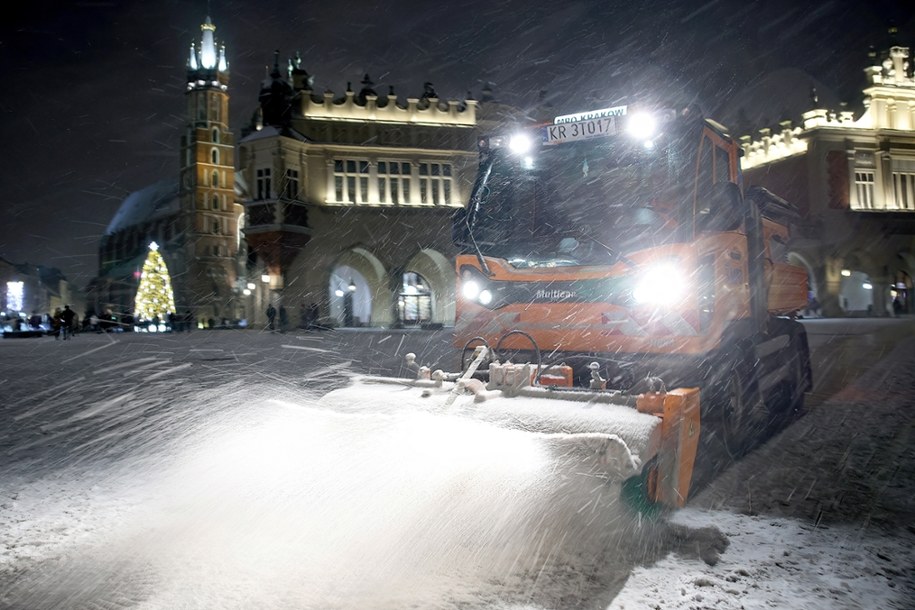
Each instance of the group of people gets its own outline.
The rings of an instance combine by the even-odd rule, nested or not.
[[[103,333],[113,329],[131,330],[135,323],[153,325],[159,330],[164,322],[167,326],[167,332],[190,332],[198,323],[190,309],[183,314],[172,312],[162,318],[156,316],[151,320],[134,320],[133,316],[128,315],[116,316],[109,311],[100,317],[90,310],[82,320],[68,304],[62,308],[57,307],[53,314],[42,315],[34,311],[28,319],[22,319],[21,327],[26,325],[33,330],[47,331],[57,339],[68,340],[80,331]],[[289,327],[289,317],[286,309],[281,303],[277,309],[271,302],[266,311],[268,322],[267,328],[272,332],[285,332]],[[302,304],[299,311],[300,321],[300,328],[307,329],[318,327],[319,307],[313,303],[307,306]],[[203,323],[205,328],[217,328],[216,320],[211,319]],[[20,330],[19,318],[13,330]],[[222,324],[228,328],[229,322],[224,320]]]
[[[278,311],[271,302],[265,312],[268,320],[268,329],[272,332],[279,330],[279,332],[285,332],[288,325],[288,315],[284,306],[281,304]],[[277,316],[279,316],[279,323],[277,327]]]
[[[267,329],[273,332],[277,331],[281,332],[285,332],[289,323],[288,315],[285,308],[281,303],[278,309],[271,302],[265,311],[268,322]],[[299,328],[306,329],[311,329],[317,327],[319,315],[319,308],[316,303],[312,303],[306,307],[304,303],[300,307],[299,315],[300,317],[300,324]]]
[[[188,310],[183,314],[179,314],[175,312],[168,313],[168,322],[170,330],[174,332],[190,332],[196,325],[196,319],[190,310]]]
[[[54,314],[51,318],[51,329],[56,339],[65,340],[72,338],[78,329],[77,323],[78,317],[76,313],[71,309],[69,305],[65,305],[64,309],[56,308]]]

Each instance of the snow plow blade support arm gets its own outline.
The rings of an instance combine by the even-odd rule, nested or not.
[[[661,418],[661,440],[656,462],[647,474],[648,491],[649,499],[667,506],[680,508],[684,506],[687,500],[695,462],[700,434],[700,394],[698,388],[679,388],[668,392],[648,393],[640,395],[637,400],[637,408],[639,412],[655,415]]]

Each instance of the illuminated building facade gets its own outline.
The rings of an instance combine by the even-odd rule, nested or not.
[[[243,199],[246,215],[245,235],[250,253],[248,273],[255,287],[249,298],[258,321],[269,304],[286,307],[293,325],[315,321],[338,326],[411,326],[448,325],[454,323],[454,277],[451,220],[454,211],[466,204],[477,170],[476,133],[476,100],[440,100],[429,82],[420,96],[400,98],[392,90],[379,95],[367,74],[357,92],[349,85],[343,94],[313,91],[313,80],[297,57],[281,68],[278,53],[271,73],[261,87],[260,105],[249,129],[239,141],[238,160],[239,183],[249,185]]]
[[[888,315],[913,312],[912,291],[915,272],[915,85],[909,47],[893,46],[881,55],[873,53],[871,65],[866,68],[867,86],[864,90],[864,112],[858,116],[848,110],[834,111],[818,107],[804,113],[801,126],[785,120],[778,130],[762,129],[756,137],[742,137],[744,178],[747,183],[762,185],[798,206],[803,217],[792,245],[791,258],[808,269],[812,292],[826,315]]]

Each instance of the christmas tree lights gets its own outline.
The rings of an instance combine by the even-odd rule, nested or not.
[[[136,296],[134,309],[135,317],[139,320],[151,320],[157,316],[163,325],[168,320],[168,314],[176,311],[170,277],[165,261],[159,252],[157,242],[150,242],[148,255],[144,263]]]

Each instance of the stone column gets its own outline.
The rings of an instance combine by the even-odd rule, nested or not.
[[[826,317],[840,317],[844,315],[844,311],[841,306],[839,299],[842,281],[841,271],[843,267],[843,261],[836,257],[828,256],[824,258],[824,265],[818,270],[818,274],[822,274],[822,278],[818,278],[819,284],[822,288],[817,296],[822,308],[822,314]]]

